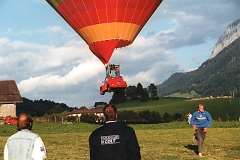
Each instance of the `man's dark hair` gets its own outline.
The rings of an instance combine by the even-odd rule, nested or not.
[[[115,121],[117,118],[117,107],[116,109],[115,105],[111,104],[107,104],[103,109],[103,113],[105,117],[105,120],[108,121]]]
[[[23,113],[19,115],[17,121],[17,130],[20,131],[23,129],[27,129],[30,130],[32,129],[33,121],[30,115],[26,113]]]

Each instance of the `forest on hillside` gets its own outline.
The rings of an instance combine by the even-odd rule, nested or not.
[[[189,93],[193,90],[197,92],[198,96],[223,96],[221,95],[228,96],[234,96],[239,97],[240,95],[240,38],[234,41],[234,42],[224,49],[215,57],[206,61],[197,69],[193,71],[184,73],[175,73],[169,78],[161,84],[157,85],[158,89],[159,96],[162,97],[178,92],[183,93]]]
[[[48,100],[41,100],[43,99],[37,100],[30,100],[24,97],[22,97],[23,101],[23,103],[17,103],[17,107],[16,111],[18,116],[20,112],[21,113],[24,113],[22,112],[28,113],[32,116],[42,116],[48,111],[52,110],[54,107],[59,106],[65,111],[71,111],[75,109],[75,108],[70,107],[63,103],[59,103]]]

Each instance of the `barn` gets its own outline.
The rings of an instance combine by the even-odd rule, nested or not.
[[[0,81],[0,117],[12,116],[16,116],[16,104],[18,103],[22,103],[23,101],[17,86],[15,81],[13,80],[4,80]]]

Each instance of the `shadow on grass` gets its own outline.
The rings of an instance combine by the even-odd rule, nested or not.
[[[195,145],[189,144],[184,147],[190,150],[193,150],[197,155],[198,153],[198,145]]]

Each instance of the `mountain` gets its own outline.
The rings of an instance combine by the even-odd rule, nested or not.
[[[213,96],[230,95],[230,93],[235,92],[240,91],[240,40],[239,28],[240,20],[237,20],[229,26],[221,37],[220,37],[210,58],[206,61],[197,69],[193,71],[184,73],[175,73],[169,78],[161,84],[157,85],[158,89],[159,96],[167,96],[171,94],[179,92],[182,93],[189,93],[193,90],[202,96]],[[225,47],[222,47],[227,44],[229,44]],[[219,52],[215,51],[219,49]],[[239,92],[235,96],[239,95]],[[238,35],[238,37],[235,36]]]
[[[214,48],[214,49],[210,57],[210,59],[215,57],[219,52],[230,44],[234,41],[239,37],[240,37],[240,19],[237,20],[231,23],[220,37]]]

